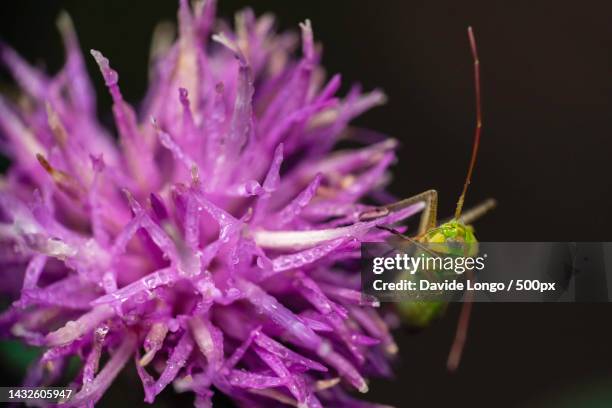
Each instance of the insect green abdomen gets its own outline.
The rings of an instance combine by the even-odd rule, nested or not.
[[[427,327],[433,321],[442,315],[446,309],[447,303],[439,301],[407,301],[403,302],[400,302],[397,306],[399,312],[404,322],[413,327]]]
[[[443,257],[475,257],[478,252],[478,243],[471,226],[467,226],[455,220],[451,220],[427,232],[419,241],[427,251],[419,250],[418,253],[424,253],[425,257],[432,258],[436,256]],[[425,327],[443,314],[446,309],[447,302],[436,300],[412,300],[400,302],[397,307],[403,321],[409,325],[416,327]],[[416,279],[437,279],[441,281],[449,278],[448,271],[430,270],[418,270],[411,278]]]

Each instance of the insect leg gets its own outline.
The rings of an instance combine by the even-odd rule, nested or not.
[[[386,206],[388,210],[393,211],[398,210],[419,202],[425,202],[426,206],[421,215],[418,233],[419,237],[429,230],[436,227],[437,221],[437,211],[438,195],[436,190],[431,189],[411,197]]]
[[[458,221],[466,225],[470,224],[481,217],[496,206],[497,204],[495,199],[490,198],[464,212],[460,217]]]
[[[473,301],[473,292],[467,292],[462,306],[454,340],[447,360],[447,369],[451,372],[455,371],[458,367],[466,340]],[[472,279],[472,271],[468,271],[468,279]]]

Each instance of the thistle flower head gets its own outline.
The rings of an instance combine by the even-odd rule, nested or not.
[[[91,50],[111,97],[118,141],[97,121],[95,98],[69,17],[60,16],[59,24],[66,46],[66,66],[52,77],[32,67],[7,46],[0,47],[0,57],[23,91],[18,99],[0,98],[0,140],[12,163],[0,186],[0,266],[6,283],[2,288],[16,299],[0,317],[0,331],[46,350],[26,377],[26,385],[50,384],[58,379],[69,357],[78,355],[84,364],[71,385],[78,390],[68,406],[89,406],[98,401],[124,366],[133,360],[143,384],[146,401],[150,402],[172,382],[176,390],[194,392],[197,406],[210,406],[213,390],[227,394],[241,406],[366,406],[349,395],[350,389],[367,392],[367,375],[389,375],[388,357],[397,351],[384,319],[376,312],[377,302],[359,294],[358,258],[360,241],[378,239],[386,233],[373,227],[403,220],[421,209],[421,204],[389,212],[362,203],[364,199],[382,197],[388,167],[394,159],[395,141],[382,139],[356,150],[332,151],[337,141],[354,133],[347,125],[354,117],[385,100],[381,91],[362,94],[356,86],[344,98],[336,97],[341,77],[324,78],[309,21],[301,25],[301,57],[293,57],[298,38],[293,33],[275,34],[271,16],[256,18],[249,9],[238,14],[234,32],[222,24],[213,36],[214,2],[198,3],[192,8],[182,0],[178,12],[178,38],[173,43],[162,29],[153,43],[149,90],[138,112],[121,97],[120,76],[101,51]]]

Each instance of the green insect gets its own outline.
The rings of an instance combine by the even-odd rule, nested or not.
[[[478,252],[478,242],[475,236],[471,223],[495,206],[495,200],[489,199],[469,211],[463,212],[463,207],[465,198],[475,164],[479,147],[482,124],[480,85],[480,72],[478,55],[472,27],[468,27],[468,33],[474,64],[475,90],[476,96],[476,124],[473,148],[467,174],[461,195],[458,200],[455,213],[453,218],[438,225],[437,212],[438,194],[436,190],[429,190],[385,207],[388,211],[394,211],[421,202],[425,202],[425,208],[422,213],[418,232],[416,236],[410,237],[401,234],[392,228],[383,226],[379,227],[391,232],[419,248],[427,257],[440,255],[449,256],[457,255],[457,248],[462,248],[462,255],[472,257],[476,256]],[[412,300],[396,303],[397,307],[404,322],[411,326],[422,327],[429,325],[432,321],[442,315],[448,303],[442,301]],[[471,298],[466,298],[462,308],[454,341],[447,364],[449,370],[455,370],[458,365],[466,336],[471,308]],[[417,274],[438,273],[437,271],[418,271]],[[436,245],[436,254],[428,249],[431,245]],[[471,271],[467,271],[468,279]]]

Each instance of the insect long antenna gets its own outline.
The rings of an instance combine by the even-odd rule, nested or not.
[[[480,140],[482,125],[481,95],[480,88],[480,67],[476,43],[472,27],[468,27],[468,35],[473,59],[475,87],[476,103],[476,124],[474,140],[472,151],[471,159],[462,192],[457,203],[455,214],[455,219],[459,219],[462,211],[466,193],[471,180],[472,173],[475,166]]]

